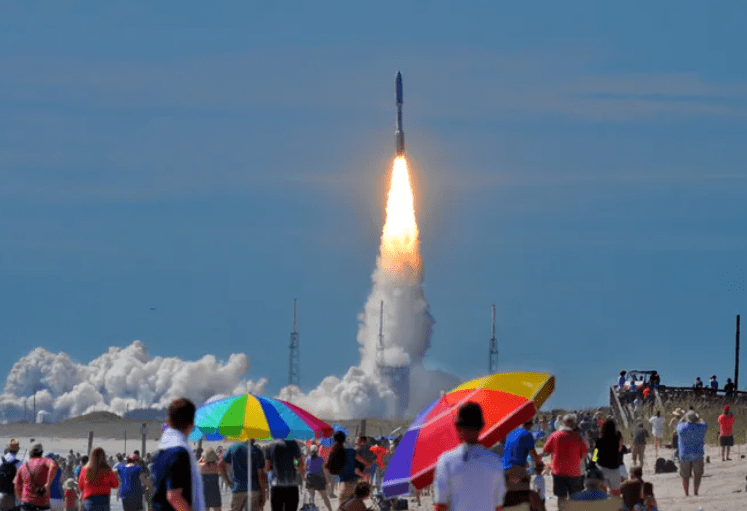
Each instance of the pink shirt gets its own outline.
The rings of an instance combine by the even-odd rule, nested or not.
[[[48,482],[49,476],[56,473],[56,464],[50,458],[31,458],[27,463],[23,464],[17,473],[14,482],[16,488],[22,486],[22,494],[21,498],[22,502],[41,507],[49,506],[50,498],[48,490],[44,495],[38,495],[33,492],[35,487],[44,487]]]
[[[581,476],[580,461],[588,454],[588,448],[586,443],[579,434],[571,431],[559,430],[550,435],[544,446],[544,452],[552,454],[552,474],[576,477]]]
[[[733,432],[733,425],[736,420],[735,416],[723,414],[718,417],[718,421],[720,428],[720,436],[732,436]]]

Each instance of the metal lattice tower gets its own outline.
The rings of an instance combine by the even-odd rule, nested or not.
[[[294,299],[293,330],[290,335],[289,356],[289,378],[288,382],[290,386],[300,387],[300,363],[299,340],[299,335],[297,329],[297,299]]]
[[[489,374],[493,374],[497,370],[498,360],[498,355],[497,340],[495,336],[495,327],[496,311],[494,303],[491,307],[491,337],[490,342],[489,365]]]

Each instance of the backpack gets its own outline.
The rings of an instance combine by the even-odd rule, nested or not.
[[[7,461],[3,456],[0,468],[0,493],[8,495],[13,495],[15,491],[13,482],[17,472],[17,468],[15,464]]]
[[[654,470],[655,470],[655,474],[656,474],[665,473],[666,461],[664,458],[660,457],[656,459]]]
[[[665,465],[664,468],[664,473],[673,473],[678,471],[677,467],[674,461],[672,460],[667,460]]]
[[[345,449],[341,444],[336,444],[332,449],[329,455],[326,467],[332,475],[339,475],[342,471],[344,467],[346,459]]]

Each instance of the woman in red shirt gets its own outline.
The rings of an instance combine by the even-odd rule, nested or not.
[[[92,450],[88,463],[81,470],[78,484],[83,502],[85,511],[110,511],[110,496],[111,490],[119,487],[119,481],[111,468],[107,463],[105,452],[101,447],[97,447]]]

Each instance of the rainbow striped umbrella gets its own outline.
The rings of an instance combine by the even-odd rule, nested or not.
[[[489,448],[503,439],[511,431],[531,418],[554,390],[555,377],[551,374],[523,372],[496,374],[466,382],[435,401],[419,414],[404,435],[393,454],[385,475],[382,487],[385,497],[391,497],[407,493],[411,484],[419,489],[432,484],[436,464],[440,454],[457,446],[459,441],[454,422],[459,407],[470,400],[481,405],[486,426],[481,432],[478,442]]]
[[[332,427],[304,410],[286,401],[249,394],[233,396],[202,405],[195,412],[195,427],[189,439],[195,442],[201,438],[208,440],[220,440],[224,439],[244,441],[250,439],[264,440],[275,439],[301,439],[322,438],[333,434]]]
[[[307,439],[331,436],[334,432],[331,426],[302,409],[286,401],[249,394],[230,397],[204,404],[197,409],[195,415],[195,426],[188,439],[196,442],[202,438],[209,440],[221,440],[225,439],[243,441],[250,439],[264,440],[275,439]],[[247,450],[247,468],[248,487],[251,488],[251,451]],[[252,511],[251,499],[248,500],[248,510]]]

